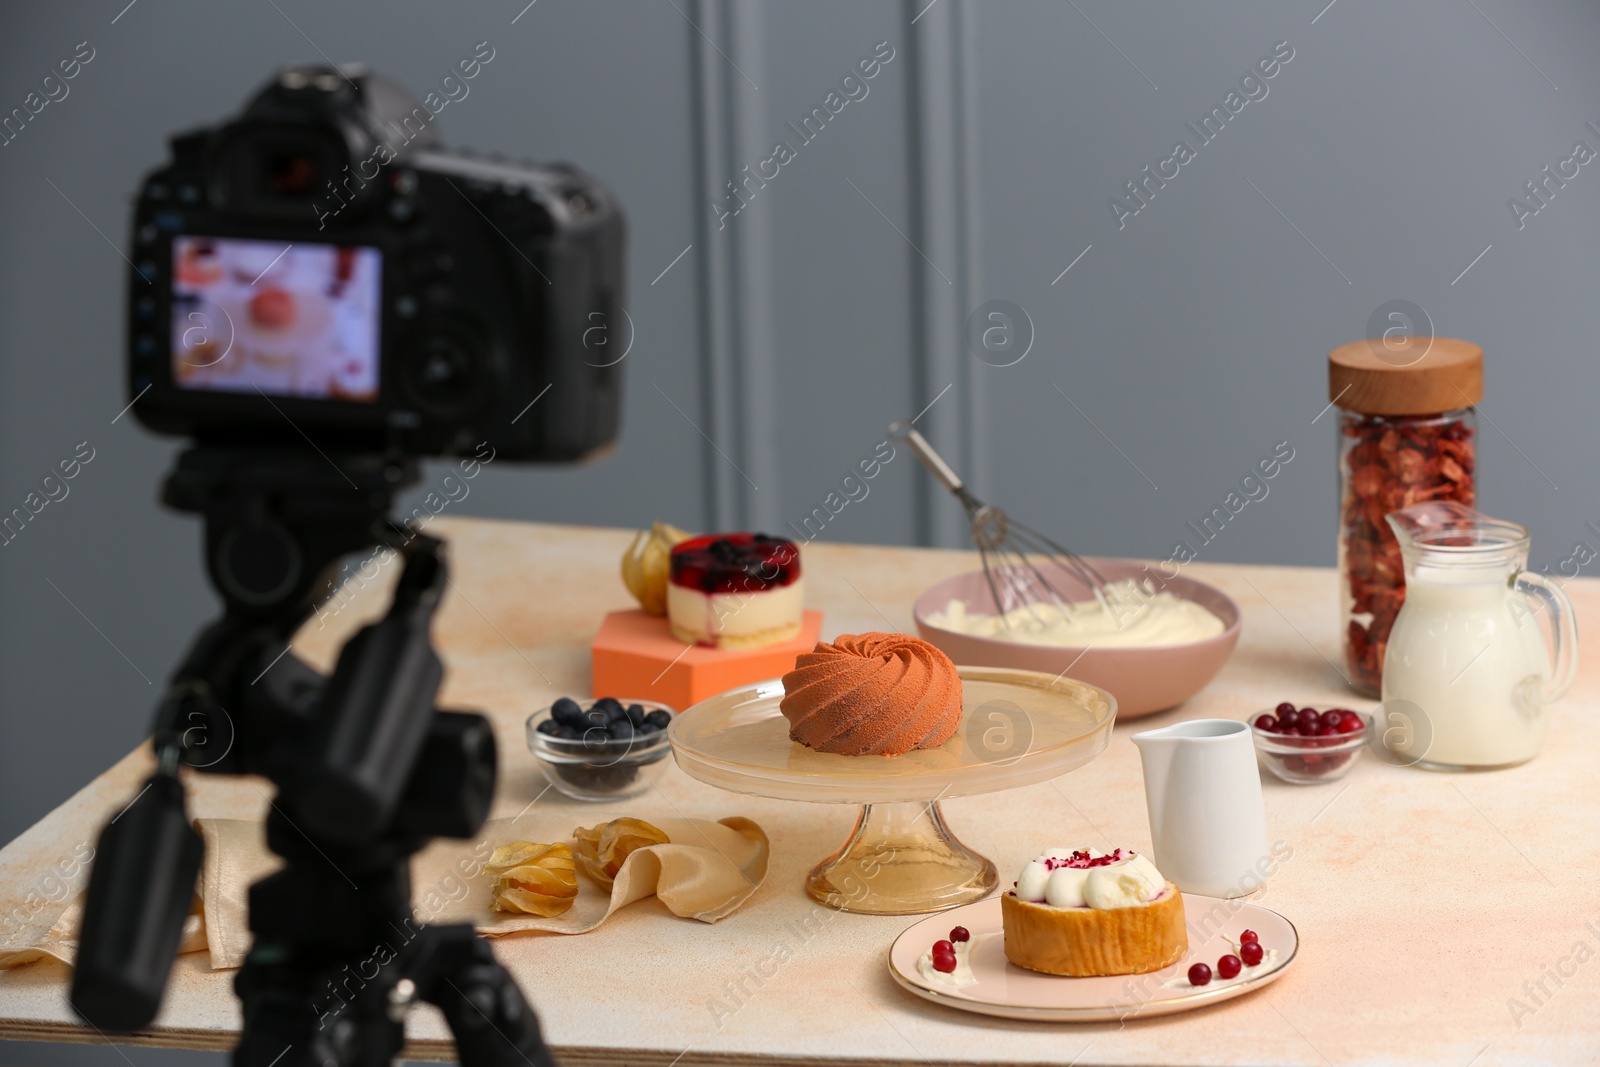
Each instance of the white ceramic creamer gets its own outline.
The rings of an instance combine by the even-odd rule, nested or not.
[[[1228,719],[1197,719],[1131,736],[1140,751],[1156,866],[1184,892],[1227,898],[1247,895],[1262,886],[1258,865],[1268,858],[1268,835],[1258,767],[1249,724]]]

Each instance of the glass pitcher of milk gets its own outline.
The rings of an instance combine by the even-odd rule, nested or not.
[[[1405,573],[1405,600],[1391,631],[1383,665],[1383,744],[1406,762],[1437,770],[1475,770],[1501,768],[1523,763],[1538,754],[1547,729],[1545,706],[1567,694],[1577,668],[1576,624],[1572,606],[1564,591],[1539,574],[1525,570],[1531,537],[1523,526],[1491,518],[1457,503],[1435,502],[1404,508],[1386,517],[1399,542]],[[1539,621],[1542,613],[1549,621],[1549,642]]]

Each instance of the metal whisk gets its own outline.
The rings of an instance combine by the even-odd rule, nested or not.
[[[961,502],[968,516],[972,541],[979,550],[985,576],[1003,625],[1010,629],[1007,613],[1018,607],[1026,607],[1038,622],[1044,622],[1033,609],[1033,605],[1047,600],[1063,611],[1069,610],[1067,599],[1033,561],[1029,554],[1040,556],[1073,575],[1088,588],[1105,611],[1110,611],[1106,580],[1092,565],[1061,545],[1010,516],[1001,508],[983,503],[970,492],[963,481],[915,428],[905,422],[894,422],[889,428],[890,437],[906,444],[933,476]]]

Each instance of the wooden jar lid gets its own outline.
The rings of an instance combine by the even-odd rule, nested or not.
[[[1360,341],[1335,348],[1329,355],[1329,401],[1346,410],[1375,415],[1429,415],[1476,405],[1483,398],[1483,352],[1480,346],[1458,339],[1416,336],[1392,341],[1377,339]]]

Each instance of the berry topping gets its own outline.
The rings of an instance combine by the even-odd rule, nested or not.
[[[1259,936],[1255,931],[1247,929],[1241,933],[1239,939],[1241,943],[1259,942]]]
[[[733,533],[720,535],[707,535],[687,540],[672,548],[670,558],[670,579],[673,584],[707,593],[755,592],[789,585],[800,576],[799,551],[792,542],[758,533]]]
[[[1196,963],[1190,967],[1187,973],[1188,982],[1193,986],[1204,986],[1210,983],[1212,979],[1212,970],[1206,963]]]
[[[1223,979],[1232,979],[1240,973],[1242,966],[1240,957],[1227,953],[1218,959],[1216,970],[1217,975]]]
[[[1269,732],[1275,732],[1278,728],[1278,721],[1273,715],[1267,714],[1261,714],[1254,721],[1254,725],[1257,729]]]
[[[1239,955],[1245,965],[1252,967],[1259,965],[1264,957],[1264,950],[1258,941],[1246,941],[1241,945]]]
[[[1065,869],[1087,869],[1114,865],[1131,859],[1135,853],[1119,848],[1112,853],[1094,857],[1088,851],[1082,850],[1074,851],[1070,858],[1058,858],[1054,857],[1042,858],[1038,861],[1049,870]]]
[[[966,942],[970,940],[970,933],[964,926],[956,926],[950,930],[949,938],[951,942]]]
[[[934,943],[931,955],[934,969],[943,973],[952,973],[956,969],[957,959],[954,947],[949,940],[941,940]]]

